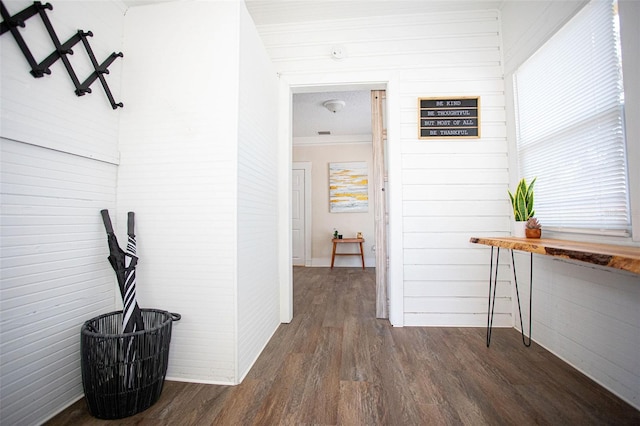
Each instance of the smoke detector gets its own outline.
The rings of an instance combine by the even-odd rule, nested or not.
[[[333,59],[340,60],[345,58],[346,56],[346,49],[342,46],[333,46],[331,50],[331,56]]]

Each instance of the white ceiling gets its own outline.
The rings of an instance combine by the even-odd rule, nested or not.
[[[257,26],[298,22],[352,18],[371,16],[385,16],[401,14],[471,10],[500,9],[506,0],[332,0],[245,0],[248,10]],[[370,91],[360,91],[295,94],[293,98],[293,138],[318,138],[318,131],[331,131],[331,136],[362,135],[371,134]],[[128,7],[141,6],[172,1],[177,2],[197,1],[195,0],[121,0]],[[330,99],[342,99],[346,104],[343,110],[334,114],[322,106],[323,102]],[[212,1],[229,1],[227,0],[208,0]]]
[[[274,24],[352,18],[371,16],[383,16],[421,13],[496,9],[500,9],[504,0],[244,0],[256,26]]]
[[[245,0],[248,9],[253,18],[256,25],[280,24],[290,22],[299,22],[371,16],[382,16],[431,12],[439,12],[471,10],[500,9],[506,0]],[[131,7],[168,2],[203,1],[201,0],[121,0],[126,7]],[[230,1],[228,0],[207,0],[211,1]]]
[[[310,137],[318,137],[318,131],[331,131],[331,136],[346,135],[369,135],[371,131],[371,112],[370,91],[346,91],[342,92],[304,93],[293,95],[293,138]],[[344,108],[334,114],[323,106],[324,101],[336,99],[346,102]]]

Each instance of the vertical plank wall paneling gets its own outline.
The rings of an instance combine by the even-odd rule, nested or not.
[[[37,80],[31,76],[28,64],[9,32],[0,37],[1,66],[0,121],[1,176],[0,253],[1,282],[0,291],[0,424],[38,424],[82,396],[79,337],[81,324],[89,318],[114,310],[117,285],[107,259],[106,237],[99,212],[102,208],[115,209],[116,197],[118,112],[112,109],[98,82],[92,87],[93,93],[78,97],[62,63],[58,61],[51,68],[51,74]],[[47,12],[60,40],[66,40],[80,28],[94,32],[90,42],[100,62],[112,52],[121,50],[123,11],[115,2],[54,2],[54,9]],[[39,18],[34,16],[20,30],[37,60],[41,60],[53,51],[54,47]],[[88,60],[81,45],[70,59],[81,81],[90,74]],[[107,79],[115,97],[120,100],[121,60],[112,63]],[[33,3],[26,1],[3,1],[13,15]]]
[[[238,380],[244,377],[280,323],[277,244],[278,168],[277,126],[278,122],[277,93],[278,84],[276,73],[245,7],[241,6],[240,11],[240,70],[238,128],[238,289],[238,329]]]
[[[401,178],[403,217],[390,217],[390,221],[402,221],[404,282],[390,282],[390,286],[403,286],[405,308],[403,319],[404,325],[481,325],[486,323],[486,280],[489,273],[487,250],[468,244],[469,236],[476,234],[508,235],[509,229],[509,209],[506,193],[509,183],[505,123],[505,111],[501,56],[500,22],[497,10],[450,13],[417,14],[321,21],[292,24],[260,25],[258,29],[278,72],[291,81],[317,78],[318,69],[338,82],[343,74],[350,82],[361,76],[364,81],[377,72],[391,72],[399,75],[400,105],[400,134],[389,134],[388,153],[401,153],[402,169],[395,177]],[[482,139],[418,140],[417,101],[418,97],[481,96]],[[496,308],[495,325],[512,326],[509,269],[500,270],[500,298]],[[342,45],[347,53],[343,60],[332,60],[330,52],[333,45]]]

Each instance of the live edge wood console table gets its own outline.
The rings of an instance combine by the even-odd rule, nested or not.
[[[527,347],[531,345],[531,305],[533,269],[533,253],[537,254],[575,260],[597,265],[610,267],[640,274],[640,248],[636,247],[550,239],[534,239],[510,237],[472,237],[469,242],[491,246],[489,286],[489,297],[487,321],[487,348],[490,344],[498,273],[498,265],[500,248],[505,248],[511,250],[511,259],[517,298],[523,343]],[[513,250],[530,252],[529,302],[529,338],[526,342],[524,331]],[[498,248],[495,258],[495,273],[494,270],[494,247]]]
[[[337,256],[360,256],[362,263],[362,268],[365,269],[365,264],[363,250],[363,244],[365,240],[362,238],[349,238],[343,239],[334,238],[332,240],[333,246],[331,264],[331,268],[333,268],[336,255]],[[337,245],[343,243],[355,243],[359,244],[359,253],[336,253]]]

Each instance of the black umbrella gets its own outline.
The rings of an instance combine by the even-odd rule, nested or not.
[[[108,244],[110,252],[108,259],[116,274],[117,280],[119,285],[124,307],[123,312],[123,333],[139,331],[144,329],[144,323],[142,319],[142,315],[136,299],[136,277],[135,270],[138,259],[136,255],[136,243],[134,231],[134,212],[128,212],[128,237],[127,252],[123,251],[119,246],[109,215],[108,210],[104,209],[101,213],[108,238]]]
[[[136,277],[135,270],[138,259],[136,255],[136,243],[134,231],[134,212],[128,212],[128,240],[126,252],[121,249],[116,238],[109,215],[108,210],[102,210],[101,213],[108,238],[108,244],[110,252],[108,259],[115,272],[123,301],[123,333],[129,333],[144,330],[144,324],[141,311],[137,303],[136,296]],[[133,360],[134,362],[136,354],[132,347],[133,339],[130,339],[127,346],[126,363],[132,367],[128,372],[129,378],[129,385],[133,387],[133,381],[135,377]]]

